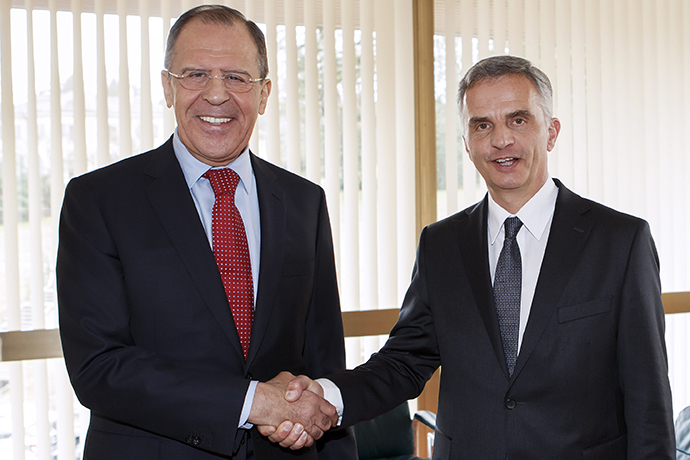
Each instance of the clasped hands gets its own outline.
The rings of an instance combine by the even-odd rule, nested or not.
[[[338,417],[335,407],[323,398],[324,393],[321,385],[305,376],[296,377],[288,372],[282,372],[272,380],[257,385],[255,396],[248,422],[254,424],[262,435],[266,436],[269,440],[282,446],[294,450],[310,446],[328,430],[337,425]]]

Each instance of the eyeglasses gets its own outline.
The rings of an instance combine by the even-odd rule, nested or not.
[[[231,73],[215,76],[211,75],[209,71],[193,71],[185,75],[178,75],[166,70],[169,75],[178,79],[183,87],[189,90],[196,91],[204,90],[210,86],[212,79],[216,78],[221,80],[228,91],[235,93],[246,93],[252,89],[252,83],[259,82],[263,80],[262,78],[252,79],[245,75],[236,73]]]

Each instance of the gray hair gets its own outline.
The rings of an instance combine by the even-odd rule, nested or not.
[[[460,116],[464,118],[464,98],[467,90],[484,80],[498,78],[507,75],[521,75],[529,79],[535,87],[541,99],[541,104],[547,123],[551,120],[553,112],[553,92],[551,84],[545,73],[536,67],[528,60],[514,56],[504,55],[483,59],[470,68],[461,81],[458,88],[457,102]],[[462,129],[466,128],[464,120]]]
[[[269,72],[265,38],[263,33],[259,27],[252,21],[247,19],[241,12],[223,5],[201,5],[187,11],[178,18],[171,28],[168,36],[164,62],[165,68],[170,71],[175,54],[174,48],[178,38],[182,30],[187,23],[193,19],[197,18],[205,23],[232,26],[237,23],[244,24],[247,28],[255,42],[257,49],[258,66],[260,73],[260,78],[265,79]]]

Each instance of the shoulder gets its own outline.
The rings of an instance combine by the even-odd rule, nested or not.
[[[183,184],[184,177],[174,154],[171,142],[167,142],[158,148],[123,159],[73,178],[68,182],[65,193],[67,197],[73,194],[81,195],[87,194],[98,200],[110,197],[120,199],[139,196],[142,192],[143,188],[159,177],[168,176],[181,178]]]
[[[457,236],[469,231],[475,231],[481,228],[485,228],[487,214],[487,200],[486,198],[481,201],[470,206],[456,213],[441,219],[425,227],[423,231],[432,235],[452,234]]]
[[[586,198],[584,198],[565,187],[560,181],[556,180],[559,191],[556,206],[556,214],[554,219],[560,218],[565,215],[573,213],[585,219],[593,222],[599,229],[614,230],[619,232],[627,230],[636,231],[649,228],[648,223],[644,219],[615,209],[599,202]]]

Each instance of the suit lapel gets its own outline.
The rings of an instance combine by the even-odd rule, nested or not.
[[[583,250],[594,223],[586,217],[589,206],[586,201],[566,188],[560,181],[555,180],[559,190],[553,221],[532,304],[513,378],[517,376],[529,358],[549,322],[561,296],[569,280]]]
[[[282,274],[282,264],[285,240],[286,218],[284,199],[284,193],[276,184],[277,177],[267,166],[266,162],[252,154],[251,159],[257,187],[260,211],[261,238],[260,267],[258,290],[256,298],[255,313],[247,364],[250,365],[257,354],[269,323],[271,319],[277,290]]]
[[[237,333],[215,260],[180,166],[174,155],[171,139],[167,143],[151,154],[151,161],[144,172],[153,179],[145,190],[149,199],[159,218],[161,223],[176,249],[197,289],[239,355],[243,356]]]
[[[497,359],[507,377],[508,372],[500,336],[499,326],[494,304],[489,268],[487,227],[488,205],[488,198],[486,197],[476,206],[466,211],[468,216],[461,224],[465,226],[459,232],[460,238],[459,245],[466,275],[474,296],[478,310],[486,329]]]

